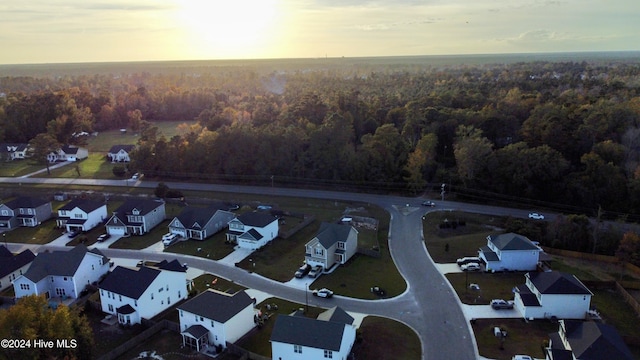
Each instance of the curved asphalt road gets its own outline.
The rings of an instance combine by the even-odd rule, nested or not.
[[[436,268],[422,240],[422,217],[427,210],[420,206],[421,199],[382,195],[313,190],[185,183],[166,183],[171,189],[192,190],[330,199],[371,203],[385,208],[391,214],[389,245],[393,260],[407,283],[407,290],[399,296],[382,300],[361,300],[336,296],[330,300],[308,296],[304,290],[297,289],[238,268],[228,266],[206,259],[182,255],[112,249],[101,249],[107,257],[154,260],[178,258],[179,262],[186,262],[191,266],[231,280],[244,286],[266,292],[291,301],[303,303],[308,299],[310,304],[325,307],[338,305],[349,311],[386,317],[403,322],[414,330],[422,341],[422,359],[477,359],[478,355],[475,339],[463,313],[459,299],[446,279]],[[44,183],[58,185],[80,185],[123,186],[123,180],[0,178],[0,183]],[[528,211],[443,201],[439,202],[438,210],[462,210],[470,212],[499,215],[527,216]],[[146,188],[155,188],[158,182],[134,181],[129,180],[127,185]]]

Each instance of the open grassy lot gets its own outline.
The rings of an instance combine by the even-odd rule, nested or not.
[[[484,357],[492,359],[505,360],[511,359],[513,355],[520,354],[525,354],[538,358],[545,358],[542,348],[544,341],[549,339],[549,333],[558,331],[558,323],[554,323],[544,320],[526,322],[521,319],[478,319],[472,326],[478,345],[480,355]],[[508,332],[504,342],[503,342],[493,334],[493,329],[497,326]]]
[[[137,133],[130,131],[130,130],[123,134],[117,129],[100,132],[97,136],[94,136],[89,137],[86,146],[90,152],[100,152],[106,154],[113,145],[119,145],[136,144],[139,137]],[[195,123],[194,121],[170,121],[166,122],[154,122],[153,125],[157,127],[164,136],[168,139],[178,134],[177,126],[184,123],[191,125]]]
[[[218,233],[213,236],[201,241],[191,239],[183,241],[177,242],[166,248],[164,251],[167,252],[197,256],[214,260],[220,260],[234,251],[234,245],[225,243],[226,238],[226,234],[224,231]]]
[[[44,168],[46,167],[28,159],[20,159],[22,160],[4,161],[0,161],[0,177],[16,177],[26,175]]]
[[[359,336],[360,340],[354,346],[355,359],[377,359],[381,360],[410,359],[420,359],[422,350],[420,341],[416,334],[404,324],[388,319],[379,317],[367,316],[363,321],[359,329]]]
[[[488,305],[492,299],[506,299],[511,300],[514,296],[512,292],[512,288],[525,282],[524,273],[520,272],[506,273],[464,272],[466,273],[452,273],[445,275],[452,285],[462,302],[466,304],[477,305]],[[470,283],[478,284],[481,290],[473,290],[468,287]]]
[[[114,164],[106,160],[106,155],[102,153],[90,153],[88,158],[86,159],[65,165],[56,169],[51,169],[50,174],[43,172],[32,177],[51,178],[68,178],[103,179],[111,180],[118,179],[113,173],[112,171]]]

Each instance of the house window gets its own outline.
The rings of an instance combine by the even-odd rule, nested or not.
[[[167,304],[170,305],[171,304],[170,299],[170,297],[167,297]]]
[[[138,307],[136,306],[138,306],[137,301],[138,300],[134,300],[134,306]]]
[[[27,208],[27,213],[30,215],[34,214],[33,213],[33,209],[29,208],[28,210]]]
[[[181,298],[181,293],[182,292],[178,291],[178,298]]]
[[[343,242],[338,242],[337,245],[338,249],[345,249],[345,243]]]
[[[214,322],[215,321],[211,320],[211,327],[214,327]]]
[[[104,296],[104,292],[101,288],[100,293],[103,297]]]
[[[314,251],[314,255],[322,256],[324,252],[323,249],[319,248],[315,248]]]
[[[327,358],[332,359],[332,351],[328,350],[324,350],[324,358]]]
[[[63,280],[66,281],[67,281],[67,277],[64,277]]]
[[[302,353],[302,346],[300,345],[294,345],[294,353]]]
[[[74,214],[74,218],[78,219],[82,219],[83,217],[83,215],[81,214]]]
[[[155,299],[154,298],[154,296],[152,292],[151,294],[151,300]]]
[[[122,297],[123,296],[119,295],[119,301],[122,301]]]
[[[28,284],[20,284],[20,288],[23,290],[30,290],[30,285]]]
[[[108,308],[109,312],[113,312],[114,310],[114,309],[112,304],[108,304]]]
[[[194,315],[196,323],[197,321],[198,323],[198,316],[196,315]]]
[[[93,264],[91,266],[92,270],[95,270],[95,268]]]
[[[165,289],[161,287],[162,288],[159,288],[158,292],[161,292]]]
[[[166,285],[166,290],[169,291],[169,285]]]
[[[180,317],[183,317],[183,312],[184,311],[180,310]]]
[[[203,321],[203,317],[201,315],[200,317],[200,321]]]

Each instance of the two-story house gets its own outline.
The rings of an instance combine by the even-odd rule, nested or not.
[[[0,291],[1,291],[12,286],[12,282],[19,276],[23,275],[28,269],[35,257],[35,256],[31,250],[27,249],[18,254],[14,255],[3,245],[0,248]]]
[[[265,245],[274,239],[278,234],[279,228],[278,219],[270,214],[259,212],[247,212],[235,218],[228,223],[227,241],[237,243],[240,248],[255,250]]]
[[[235,214],[215,205],[204,208],[189,206],[185,207],[180,214],[171,221],[169,225],[169,232],[188,239],[203,240],[226,228],[229,222],[235,218]]]
[[[143,235],[165,220],[165,203],[159,200],[137,199],[127,199],[114,213],[106,224],[107,233],[118,236],[131,235]]]
[[[130,153],[135,149],[135,145],[115,145],[110,148],[107,154],[107,156],[111,162],[130,162]]]
[[[183,346],[190,346],[199,351],[205,346],[212,346],[226,348],[226,344],[235,342],[256,326],[254,319],[256,312],[254,308],[254,300],[244,291],[240,291],[234,294],[223,293],[212,289],[208,289],[197,296],[178,307],[180,326],[183,342]]]
[[[88,250],[86,246],[80,244],[68,251],[39,252],[26,272],[14,280],[13,285],[16,298],[31,295],[43,295],[47,298],[52,297],[77,298],[88,284],[96,283],[109,271],[109,260],[97,249]]]
[[[545,349],[546,355],[545,360],[604,359],[631,360],[635,358],[630,350],[614,327],[600,322],[571,320],[559,320],[559,332],[550,334],[549,346]]]
[[[107,207],[105,203],[97,201],[82,199],[74,199],[58,209],[58,217],[56,221],[58,227],[65,227],[67,232],[78,231],[88,231],[102,224],[107,218]]]
[[[119,323],[125,325],[139,324],[143,318],[150,319],[165,310],[187,297],[186,274],[186,267],[182,266],[176,259],[170,262],[163,261],[154,267],[143,266],[139,268],[131,268],[118,266],[99,284],[100,299],[103,312],[117,316]]]
[[[316,319],[308,318],[302,315],[279,315],[276,319],[270,339],[272,351],[272,359],[277,360],[289,359],[312,360],[335,359],[346,360],[351,352],[356,338],[356,327],[352,324],[353,319],[340,308],[330,309],[328,313],[320,316]]]
[[[18,159],[23,159],[27,157],[27,152],[28,144],[24,143],[0,143],[0,160],[5,161],[12,161]]]
[[[542,319],[547,318],[570,319],[585,319],[590,308],[590,301],[593,294],[575,275],[554,271],[549,272],[532,272],[525,274],[525,284],[515,287],[514,307],[519,310],[525,319]]]
[[[479,257],[485,264],[487,271],[531,271],[536,270],[540,254],[542,250],[529,239],[525,236],[513,233],[506,233],[508,234],[492,235],[487,236],[487,245],[480,248],[479,253]]]
[[[339,224],[323,222],[316,236],[305,245],[305,259],[306,263],[312,266],[320,265],[324,269],[328,269],[337,264],[345,264],[357,251],[358,232],[353,226],[346,224]]]
[[[23,196],[9,201],[0,205],[0,228],[11,229],[21,226],[28,227],[35,227],[52,217],[52,207],[50,201],[33,197]]]
[[[74,162],[88,158],[88,149],[71,145],[65,145],[56,151],[49,154],[47,156],[48,161],[51,163],[59,161],[70,161]]]

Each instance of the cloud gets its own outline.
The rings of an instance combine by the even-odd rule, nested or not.
[[[427,24],[432,24],[437,22],[441,19],[423,19],[425,20],[420,20],[401,22],[385,23],[365,24],[355,25],[354,28],[359,30],[368,31],[380,31],[389,30],[395,28],[404,27],[408,27]]]

